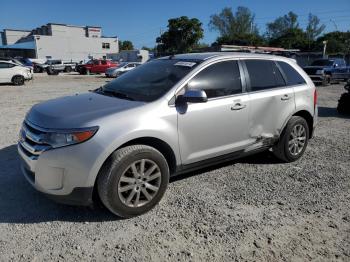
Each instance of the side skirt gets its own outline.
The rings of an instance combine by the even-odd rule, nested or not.
[[[270,144],[270,146],[266,146],[246,152],[247,151],[242,150],[216,157],[185,165],[181,165],[177,166],[176,170],[177,171],[170,176],[175,176],[191,172],[197,170],[198,170],[215,165],[227,162],[244,157],[268,150],[271,146]]]

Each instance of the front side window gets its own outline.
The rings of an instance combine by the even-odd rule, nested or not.
[[[305,84],[306,83],[303,77],[291,66],[287,63],[286,62],[278,61],[277,63],[281,68],[285,75],[287,83],[288,86],[295,85]]]
[[[208,98],[212,98],[232,95],[237,94],[242,92],[242,87],[241,82],[240,73],[237,61],[225,61],[223,62],[219,62],[206,68],[201,71],[193,78],[189,82],[187,86],[188,89],[197,89],[204,90],[206,93]]]
[[[250,80],[250,87],[251,91],[259,91],[276,88],[285,86],[286,85],[281,73],[274,62],[269,60],[245,60],[245,62],[248,72]]]
[[[107,84],[102,88],[102,92],[111,94],[119,97],[123,96],[133,100],[149,102],[153,101],[165,95],[168,91],[191,71],[195,68],[200,61],[171,59],[159,59],[144,64],[138,67],[126,74],[124,74]]]

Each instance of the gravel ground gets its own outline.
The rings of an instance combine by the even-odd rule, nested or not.
[[[319,122],[317,130],[302,159],[292,164],[280,164],[267,152],[173,179],[160,205],[145,215],[127,220],[118,220],[102,208],[93,209],[66,206],[55,204],[33,189],[21,175],[15,146],[21,122],[32,105],[51,98],[88,90],[101,85],[107,80],[100,76],[81,76],[72,74],[55,76],[39,75],[31,82],[22,87],[0,85],[0,261],[82,260],[131,261],[188,261],[309,261],[350,261],[350,119],[339,116],[334,108],[344,88],[340,85],[319,88]]]

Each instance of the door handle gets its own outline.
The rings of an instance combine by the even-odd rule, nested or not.
[[[286,94],[282,96],[281,99],[281,100],[286,101],[284,100],[289,100],[291,97],[288,95]]]
[[[236,105],[231,106],[231,110],[240,110],[245,108],[246,106],[246,105],[239,103],[234,104]]]

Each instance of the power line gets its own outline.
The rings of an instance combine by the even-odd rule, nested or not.
[[[308,16],[310,13],[314,15],[326,14],[337,13],[350,12],[350,10],[336,10],[332,11],[316,12],[311,12],[307,14],[298,14],[297,13],[298,17]],[[274,16],[269,16],[271,17],[260,17],[254,19],[256,20],[275,19],[278,17]]]

